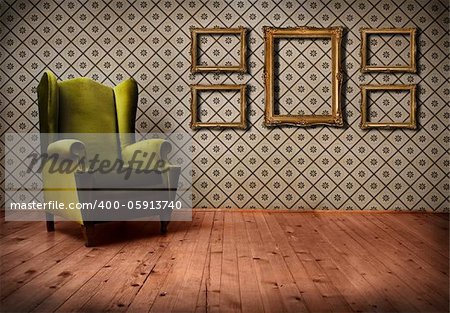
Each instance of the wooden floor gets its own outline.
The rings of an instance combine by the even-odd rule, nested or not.
[[[154,222],[109,223],[96,227],[102,234],[99,247],[85,249],[79,227],[71,222],[57,222],[55,233],[47,233],[43,222],[1,222],[0,245],[0,280],[1,312],[91,312],[114,311],[143,312],[387,312],[449,312],[449,217],[445,214],[303,213],[196,211],[192,222],[172,222],[167,236],[158,235],[159,225]]]

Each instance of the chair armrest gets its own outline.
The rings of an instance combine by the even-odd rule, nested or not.
[[[161,167],[155,164],[160,160],[167,161],[168,153],[172,150],[172,146],[170,142],[166,140],[162,139],[146,139],[148,140],[143,140],[125,147],[122,151],[122,158],[125,164],[131,167],[135,167],[131,163],[135,163],[140,160],[144,164],[149,164],[149,162],[156,167]]]
[[[57,154],[58,158],[65,159],[80,159],[86,155],[86,152],[84,143],[78,140],[72,139],[66,139],[62,140],[59,140],[52,143],[48,146],[47,150],[47,154],[50,156]]]

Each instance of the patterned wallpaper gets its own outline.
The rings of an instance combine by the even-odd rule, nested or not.
[[[449,211],[449,14],[449,1],[386,1],[347,0],[319,1],[196,1],[100,1],[68,0],[14,1],[1,1],[0,39],[1,132],[36,132],[38,128],[36,86],[44,70],[51,69],[61,80],[84,75],[109,85],[114,85],[130,76],[138,81],[140,88],[137,131],[141,133],[183,131],[191,133],[195,142],[192,148],[194,160],[193,205],[197,207],[268,208],[351,210],[410,210]],[[320,127],[314,128],[281,127],[269,129],[263,126],[264,104],[264,88],[263,83],[264,53],[263,26],[287,27],[291,26],[346,27],[342,50],[345,75],[342,101],[345,123],[343,128]],[[324,104],[329,97],[325,82],[327,73],[322,66],[328,61],[320,59],[330,43],[314,40],[300,42],[279,40],[280,71],[280,105],[285,112],[321,112],[328,109]],[[414,74],[364,74],[360,72],[360,27],[418,27],[418,72]],[[214,74],[190,74],[190,27],[248,27],[248,73]],[[190,84],[248,84],[249,126],[247,130],[190,130]],[[359,84],[418,84],[418,130],[377,130],[363,131],[359,128],[360,116],[360,97]],[[397,43],[406,39],[379,38],[371,43],[378,53],[370,59],[375,63],[400,62],[407,57]],[[201,62],[209,63],[220,57],[233,63],[236,38],[216,38],[213,49],[201,56]],[[395,111],[402,111],[395,95],[378,95],[392,101],[376,101],[373,111],[402,120]],[[237,113],[230,107],[231,115],[226,116],[227,109],[216,114],[216,118],[230,120]],[[207,102],[204,109],[213,119],[214,102]],[[231,107],[238,101],[224,101]],[[2,182],[4,173],[2,161]]]

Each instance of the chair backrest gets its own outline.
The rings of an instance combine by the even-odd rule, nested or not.
[[[98,154],[101,159],[114,159],[120,157],[121,146],[129,144],[132,142],[121,142],[118,133],[134,133],[134,129],[137,104],[137,86],[135,80],[128,80],[113,88],[103,85],[88,78],[77,78],[58,82],[53,73],[46,71],[43,76],[38,87],[39,119],[41,133],[59,133],[61,134],[50,139],[48,143],[44,143],[45,147],[50,143],[56,140],[69,138],[82,140],[85,144],[88,158]],[[81,138],[71,135],[73,133],[107,133],[111,136],[102,136],[100,140]],[[120,94],[115,96],[116,87]],[[134,139],[124,139],[130,141]]]

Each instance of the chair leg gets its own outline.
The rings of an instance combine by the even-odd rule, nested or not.
[[[161,233],[163,234],[167,233],[168,229],[168,227],[169,221],[161,221]]]
[[[82,230],[85,241],[85,246],[88,247],[93,247],[95,244],[95,224],[91,222],[84,222],[84,225],[82,225]]]
[[[55,231],[54,220],[54,215],[49,213],[45,213],[46,215],[46,224],[47,232],[53,232]]]

